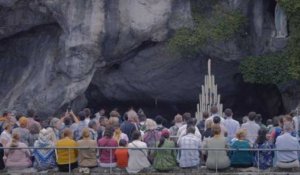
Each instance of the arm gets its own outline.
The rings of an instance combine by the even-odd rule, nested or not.
[[[75,123],[79,123],[79,121],[77,117],[75,115],[73,111],[72,111],[69,113],[73,119]]]

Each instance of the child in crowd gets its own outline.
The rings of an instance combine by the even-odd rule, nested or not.
[[[116,149],[115,153],[117,161],[117,167],[121,169],[123,169],[127,167],[128,165],[128,160],[129,156],[127,146],[127,141],[125,139],[121,139],[119,142],[119,147],[121,148],[117,149]]]

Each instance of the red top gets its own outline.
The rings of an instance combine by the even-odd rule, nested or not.
[[[100,161],[102,163],[112,163],[116,162],[115,151],[115,149],[99,149]],[[117,147],[118,145],[117,141],[115,139],[111,138],[104,137],[100,139],[99,138],[98,143],[99,147]]]
[[[117,160],[117,166],[120,168],[126,168],[128,165],[129,154],[128,153],[128,149],[117,149],[115,152],[115,153]]]

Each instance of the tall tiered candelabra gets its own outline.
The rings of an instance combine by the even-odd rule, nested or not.
[[[211,75],[211,61],[209,58],[208,63],[208,75],[205,75],[205,78],[204,85],[201,86],[201,94],[199,94],[199,102],[197,105],[197,110],[196,114],[195,114],[198,121],[202,120],[203,111],[204,112],[210,112],[210,110],[212,106],[216,106],[218,109],[219,115],[222,116],[223,106],[224,105],[220,104],[220,96],[217,92],[217,86],[215,83],[215,79],[214,75]]]

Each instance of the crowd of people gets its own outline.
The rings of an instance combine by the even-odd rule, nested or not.
[[[262,169],[267,169],[274,166],[282,168],[288,168],[299,167],[299,159],[298,150],[300,150],[299,141],[300,116],[287,115],[275,117],[267,120],[267,125],[262,124],[262,116],[253,112],[244,117],[241,124],[233,118],[233,113],[231,109],[225,109],[223,116],[219,115],[217,107],[212,106],[210,113],[204,112],[202,121],[197,121],[190,113],[178,114],[174,117],[173,125],[169,128],[165,127],[165,119],[161,116],[157,116],[153,119],[147,117],[141,109],[137,112],[131,109],[121,116],[117,110],[110,111],[108,117],[103,109],[93,115],[90,109],[86,108],[75,115],[72,111],[68,111],[59,118],[52,117],[42,121],[37,117],[34,110],[28,110],[26,115],[4,112],[0,119],[0,165],[0,169],[22,169],[32,167],[38,171],[57,169],[63,173],[78,167],[80,172],[88,173],[91,168],[97,167],[126,169],[127,173],[136,173],[150,169],[163,172],[172,170],[176,167],[185,168],[192,168],[204,165],[209,169],[220,170],[230,167],[256,167]],[[279,151],[272,151],[275,147]]]

